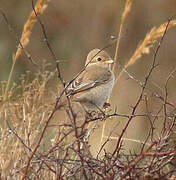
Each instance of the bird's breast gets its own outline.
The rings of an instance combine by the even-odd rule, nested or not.
[[[102,107],[102,106],[107,100],[110,96],[112,91],[112,89],[114,85],[114,77],[112,77],[112,79],[106,83],[96,87],[95,87],[94,91],[92,88],[92,95],[93,93],[92,100],[94,104],[95,102],[96,106],[101,107]]]
[[[102,108],[103,105],[107,100],[111,94],[114,84],[114,74],[110,71],[108,71],[112,74],[108,77],[110,78],[103,83],[97,84],[96,86],[84,91],[78,93],[73,96],[73,100],[79,102],[83,105],[88,109],[92,108],[93,110],[95,107],[96,106]]]

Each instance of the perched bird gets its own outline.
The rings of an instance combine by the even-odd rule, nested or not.
[[[106,102],[110,95],[111,94],[114,83],[114,75],[112,71],[111,70],[111,64],[114,62],[108,54],[103,50],[97,49],[93,49],[93,50],[89,52],[85,65],[85,69],[75,80],[68,88],[67,91],[67,95],[70,97],[71,101],[78,102],[83,106],[86,111],[102,108],[103,104]]]

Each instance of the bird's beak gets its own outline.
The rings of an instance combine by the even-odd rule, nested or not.
[[[113,64],[114,62],[114,60],[110,59],[108,60],[107,60],[103,63],[108,64]]]

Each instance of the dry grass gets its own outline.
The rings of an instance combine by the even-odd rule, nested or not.
[[[115,70],[117,69],[116,67],[118,64],[118,53],[120,41],[122,34],[124,23],[127,17],[127,16],[130,12],[133,0],[126,0],[125,6],[124,10],[122,14],[120,26],[119,32],[117,40],[115,54],[114,59],[114,63],[112,69],[112,70],[114,73],[115,74],[116,74]],[[108,121],[104,121],[102,129],[102,132],[100,144],[100,148],[101,148],[103,141],[105,137],[104,138],[105,133],[106,123]],[[109,98],[107,101],[109,102]],[[118,77],[115,78],[118,79]]]
[[[46,86],[48,82],[55,74],[47,71],[41,73],[36,74],[36,78],[31,82],[25,81],[32,75],[29,73],[25,75],[20,78],[21,82],[20,86],[15,86],[10,89],[8,93],[8,97],[9,101],[4,102],[3,105],[1,103],[0,118],[0,127],[1,137],[0,141],[1,147],[0,154],[1,159],[0,163],[0,167],[1,177],[9,179],[19,179],[22,173],[22,171],[30,153],[36,144],[37,140],[41,133],[41,129],[45,123],[46,119],[48,118],[48,114],[51,110],[51,102],[47,101],[45,97]],[[43,140],[45,141],[40,147],[38,153],[43,153],[50,147],[52,143],[51,138],[56,138],[49,135],[50,129]],[[14,99],[15,94],[19,94],[20,91],[20,94]],[[1,89],[1,93],[5,90]]]
[[[24,25],[23,31],[19,42],[18,48],[14,56],[13,57],[13,61],[11,69],[7,83],[5,91],[3,98],[4,102],[6,100],[7,96],[7,92],[9,88],[12,77],[16,62],[18,58],[24,50],[28,43],[29,43],[29,39],[34,25],[37,21],[36,15],[35,14],[33,10],[29,16],[29,17]],[[38,15],[42,14],[47,7],[47,4],[48,0],[39,0],[36,2],[35,9],[35,10],[37,14]]]
[[[26,47],[29,42],[29,39],[32,32],[32,30],[34,26],[37,21],[36,15],[35,14],[33,10],[30,15],[29,16],[29,17],[24,25],[23,31],[21,36],[20,43],[14,57],[14,61],[16,61],[21,54],[22,53],[22,49]],[[35,7],[35,11],[37,15],[39,15],[43,14],[44,10],[47,8],[47,4],[48,0],[38,0],[36,3]]]
[[[160,25],[158,28],[154,27],[153,27],[149,33],[148,32],[145,38],[139,45],[134,53],[128,62],[125,66],[124,68],[126,69],[127,68],[132,65],[144,54],[148,54],[150,53],[150,49],[154,46],[157,41],[157,39],[161,37],[163,34],[165,30],[167,23],[167,22],[165,23]],[[176,26],[176,20],[172,20],[174,21],[171,21],[168,28],[170,28]]]
[[[50,96],[57,93],[47,89],[48,82],[57,74],[46,71],[48,70],[46,65],[36,74],[34,79],[29,83],[30,72],[20,78],[21,85],[13,85],[9,90],[9,80],[7,83],[1,82],[0,98],[4,100],[0,103],[0,131],[1,135],[0,142],[1,146],[0,151],[0,178],[9,180],[24,179],[120,179],[137,179],[141,180],[154,179],[168,179],[175,178],[176,171],[174,166],[170,165],[175,163],[175,158],[176,154],[175,147],[175,129],[176,124],[175,107],[170,105],[174,104],[167,99],[167,88],[168,82],[174,76],[175,70],[170,74],[166,81],[165,88],[165,97],[158,96],[157,98],[161,100],[161,109],[157,109],[158,113],[149,112],[146,115],[136,111],[140,103],[144,101],[147,107],[149,97],[145,98],[145,89],[151,74],[156,64],[156,57],[154,56],[153,63],[146,78],[136,103],[129,115],[122,115],[115,112],[106,112],[106,116],[99,114],[94,117],[90,117],[85,113],[76,110],[76,104],[68,104],[68,108],[62,112],[57,110],[57,105],[61,97],[53,98]],[[121,133],[118,137],[105,136],[103,131],[101,137],[106,139],[105,143],[101,145],[98,153],[96,157],[92,155],[90,151],[89,138],[96,127],[94,126],[88,130],[87,125],[104,119],[104,129],[107,121],[112,117],[122,117],[127,119],[127,123]],[[146,36],[143,42],[139,45],[134,54],[125,67],[126,68],[133,64],[144,54],[149,53],[158,38],[163,37],[166,33],[167,28],[174,27],[176,23],[175,21],[171,21],[151,30]],[[145,141],[123,138],[123,136],[131,120],[139,116],[142,116],[149,119],[150,125],[150,129]],[[28,20],[24,26],[24,30],[22,34],[21,41],[22,46],[25,47],[28,43],[32,28],[37,20],[33,11]],[[125,154],[123,148],[122,140],[132,142],[136,142],[140,144],[140,153],[131,153]],[[124,23],[127,16],[131,9],[132,1],[127,0],[126,4],[122,17],[119,36],[119,40],[122,33]],[[36,2],[35,10],[38,15],[42,13],[46,7],[46,1],[38,1]],[[156,119],[162,122],[162,130],[158,138],[154,138],[156,124],[155,123]],[[112,140],[116,140],[116,145],[112,152],[106,152],[104,146]],[[14,66],[17,59],[24,49],[19,47],[14,58]],[[119,43],[118,40],[116,48],[115,58],[117,61]],[[99,159],[99,154],[104,151],[103,155]],[[159,52],[157,50],[155,55]]]
[[[30,167],[29,167],[26,179],[60,179],[64,178],[68,179],[79,179],[83,176],[83,168],[85,171],[87,179],[101,179],[102,177],[107,179],[116,178],[122,178],[121,174],[124,174],[127,180],[129,172],[131,177],[138,177],[137,179],[144,179],[149,177],[158,179],[168,173],[174,178],[173,172],[169,165],[176,153],[174,147],[174,139],[172,139],[175,135],[173,129],[175,126],[175,116],[170,114],[166,116],[167,120],[165,128],[158,139],[152,139],[148,142],[135,140],[122,138],[125,141],[138,142],[141,146],[141,153],[137,154],[133,154],[130,158],[129,154],[123,154],[123,149],[119,148],[120,153],[112,157],[110,153],[105,154],[105,156],[98,158],[92,157],[89,149],[88,140],[91,135],[94,128],[90,129],[85,137],[85,132],[81,132],[83,129],[84,119],[82,125],[78,120],[81,115],[76,114],[77,128],[76,132],[81,134],[77,136],[75,133],[74,124],[69,123],[61,111],[57,111],[55,117],[53,117],[47,128],[47,130],[37,151],[32,159]],[[50,81],[57,74],[48,72],[45,68],[37,74],[32,82],[26,81],[29,79],[30,73],[28,73],[20,78],[21,82],[19,86],[13,86],[9,91],[9,100],[2,104],[0,110],[0,130],[1,134],[0,145],[1,143],[0,155],[1,159],[0,164],[0,173],[2,179],[12,180],[21,179],[29,157],[33,151],[41,135],[41,132],[47,121],[53,108],[51,94],[56,94],[50,90],[49,95],[47,87]],[[155,120],[155,116],[149,120],[151,120],[151,130],[154,134]],[[120,116],[120,115],[109,112],[110,117],[105,120],[108,121],[111,116]],[[106,143],[112,139],[115,140],[118,138],[109,136]],[[165,115],[159,114],[157,118],[162,119]],[[108,173],[104,172],[104,168],[110,169]],[[80,144],[80,150],[78,153],[78,141]],[[18,94],[21,93],[14,99],[14,94]],[[129,118],[126,114],[126,119],[133,117],[129,115]],[[76,112],[73,106],[72,107],[75,113]],[[2,88],[1,93],[5,90]],[[167,106],[166,102],[163,106]],[[101,120],[101,117],[96,120]],[[156,172],[152,173],[154,169]],[[174,72],[170,75],[173,76]],[[169,145],[171,142],[172,146]],[[4,85],[0,87],[5,87]]]
[[[122,34],[124,23],[129,13],[130,13],[133,0],[127,0],[125,6],[124,10],[122,14],[120,26],[119,32],[116,45],[116,49],[114,58],[115,62],[112,69],[115,74],[116,65],[118,64],[117,60],[118,62],[118,52],[120,41]]]
[[[129,76],[129,78],[134,78],[130,76],[126,70],[128,67],[132,65],[145,54],[149,54],[151,49],[152,48],[153,48],[159,38],[161,38],[165,30],[168,23],[168,22],[165,23],[160,25],[158,28],[154,27],[151,29],[149,33],[148,32],[146,36],[144,39],[139,45],[130,59],[127,64],[125,64],[124,68],[116,77],[115,85],[116,84],[117,86],[117,83],[123,73],[126,72]],[[115,58],[115,63],[112,69],[115,70],[118,63],[117,61],[119,45],[122,33],[123,27],[125,20],[127,17],[128,13],[130,13],[131,8],[133,0],[127,0],[125,6],[122,16],[121,21],[119,33],[118,38],[116,45],[116,50],[114,60]],[[101,147],[104,140],[105,139],[107,139],[107,136],[105,136],[106,122],[106,120],[103,124],[102,130],[102,134],[101,138],[100,147]],[[168,28],[168,29],[176,26],[176,20],[173,20],[169,23]],[[122,138],[123,140],[128,141],[133,141],[137,142],[134,138],[134,140],[126,138]],[[109,139],[114,139],[118,137],[116,137],[109,137]],[[141,143],[139,140],[138,143]]]

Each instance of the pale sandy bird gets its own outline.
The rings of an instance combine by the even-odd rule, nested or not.
[[[114,75],[112,71],[111,70],[111,64],[114,62],[107,52],[104,51],[99,49],[93,49],[93,50],[89,52],[85,65],[86,67],[85,69],[78,77],[68,88],[67,93],[70,97],[71,101],[78,102],[86,109],[84,110],[93,110],[98,108],[102,108],[103,104],[106,102],[110,95],[111,94],[114,83]]]

